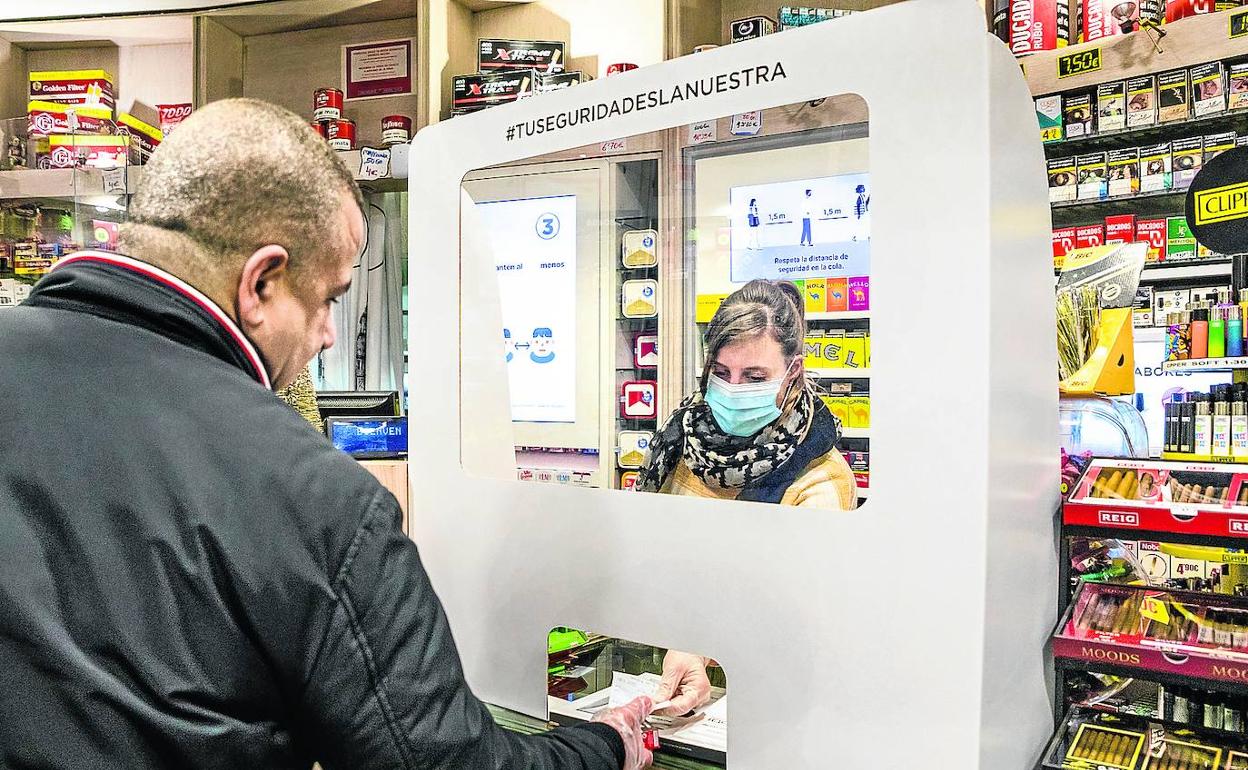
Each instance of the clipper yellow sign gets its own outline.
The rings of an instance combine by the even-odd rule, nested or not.
[[[1199,226],[1229,221],[1248,217],[1248,181],[1197,192],[1194,197],[1195,211],[1195,224]]]

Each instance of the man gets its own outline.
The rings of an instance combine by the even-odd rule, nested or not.
[[[800,245],[808,246],[813,245],[812,230],[812,218],[813,214],[812,209],[812,189],[806,189],[803,204],[803,208],[802,231]]]
[[[411,541],[401,534],[396,499],[270,392],[292,382],[316,352],[335,343],[329,308],[347,289],[364,240],[361,193],[333,151],[295,114],[252,99],[211,103],[180,125],[152,157],[121,233],[122,255],[88,251],[64,259],[20,307],[0,313],[0,528],[0,768],[309,768],[449,768],[630,770],[650,764],[638,727],[652,705],[644,698],[582,727],[527,738],[502,731],[467,687],[447,621]]]

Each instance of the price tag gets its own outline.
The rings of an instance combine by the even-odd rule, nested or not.
[[[761,131],[762,123],[762,111],[752,111],[747,113],[737,114],[732,117],[730,133],[735,136],[752,136],[756,135]]]
[[[118,194],[123,195],[127,194],[126,173],[126,169],[123,167],[120,168],[108,169],[103,170],[102,174],[104,194]]]
[[[1229,21],[1230,32],[1229,37],[1233,39],[1248,35],[1248,10],[1237,12],[1231,15]]]
[[[714,142],[717,137],[717,121],[712,120],[694,123],[689,126],[689,143],[692,145]]]
[[[1170,618],[1166,603],[1157,597],[1145,597],[1142,602],[1140,610],[1140,615],[1144,617],[1155,621],[1162,624],[1169,624]]]
[[[600,145],[600,152],[605,153],[612,153],[625,152],[627,149],[627,139],[615,139],[604,142]]]
[[[1080,75],[1100,70],[1102,66],[1102,50],[1099,46],[1090,49],[1062,55],[1058,57],[1057,62],[1059,79]]]
[[[361,164],[359,178],[367,180],[381,179],[389,176],[390,162],[390,149],[378,149],[365,147],[360,150]]]

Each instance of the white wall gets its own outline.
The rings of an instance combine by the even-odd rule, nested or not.
[[[120,47],[118,51],[118,70],[115,74],[117,89],[117,107],[119,111],[129,111],[133,103],[137,101],[152,107],[158,104],[191,102],[194,81],[192,45],[188,43]]]

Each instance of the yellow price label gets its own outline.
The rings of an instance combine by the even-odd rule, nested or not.
[[[1156,597],[1145,597],[1142,602],[1139,615],[1163,624],[1169,624],[1170,618],[1166,602],[1163,601]]]

